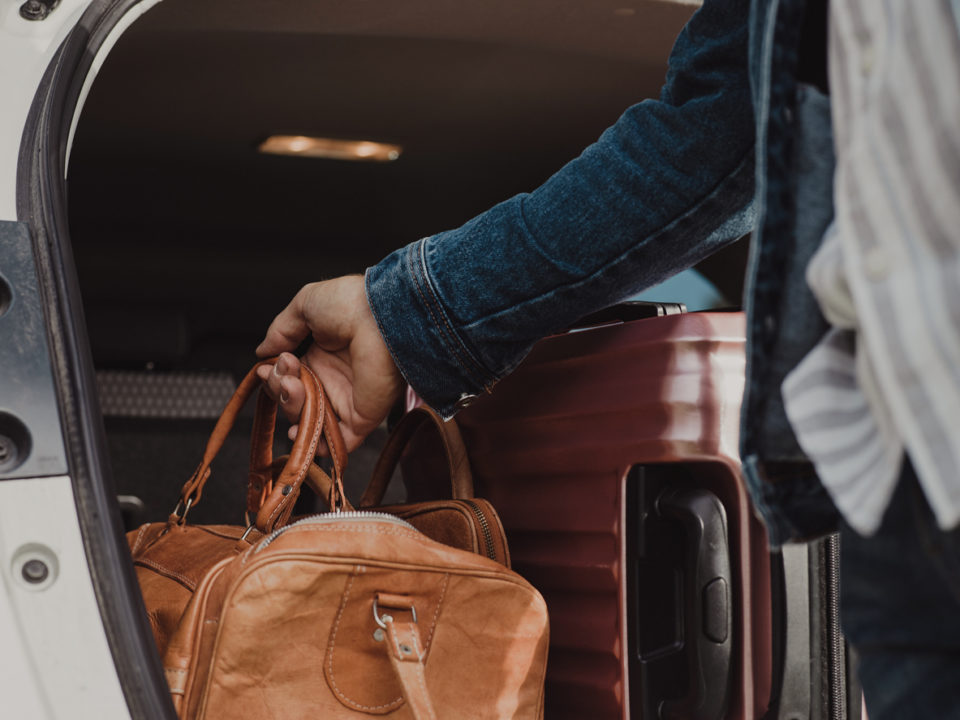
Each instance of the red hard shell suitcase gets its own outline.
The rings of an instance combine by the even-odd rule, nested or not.
[[[771,612],[771,565],[763,527],[751,512],[739,476],[737,447],[740,400],[744,381],[744,316],[739,313],[696,313],[671,315],[574,331],[540,341],[517,370],[458,416],[480,495],[492,501],[503,518],[516,570],[542,591],[552,619],[546,694],[546,718],[686,718],[697,720],[762,717],[770,702],[774,657]]]

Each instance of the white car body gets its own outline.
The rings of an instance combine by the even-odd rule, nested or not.
[[[58,718],[130,718],[97,598],[78,517],[77,500],[68,470],[63,427],[46,425],[42,456],[25,472],[10,471],[0,483],[0,576],[4,587],[0,595],[0,693],[5,717],[42,720]],[[0,221],[24,222],[17,212],[26,128],[44,78],[59,51],[91,4],[90,0],[64,0],[41,22],[21,17],[19,2],[6,3],[0,21],[0,90],[4,99],[0,121]],[[5,282],[12,301],[0,320],[0,336],[11,351],[9,339],[15,335],[9,324],[23,321],[23,312],[37,313],[39,306],[30,301],[38,289],[34,266],[21,252],[19,263],[10,263],[11,240],[5,235],[5,264],[0,263],[0,281]],[[34,367],[26,372],[33,383],[26,393],[0,395],[0,411],[28,415],[42,405],[56,409],[48,339],[33,332],[32,338],[44,349],[23,360]],[[140,3],[116,20],[115,28],[86,72],[85,88],[89,87],[114,38],[153,3]],[[23,568],[30,560],[43,562],[48,576],[40,582],[26,581]],[[6,382],[24,384],[25,373],[13,371]],[[9,407],[18,400],[31,402],[34,408]],[[73,125],[82,104],[82,96],[70,116]]]

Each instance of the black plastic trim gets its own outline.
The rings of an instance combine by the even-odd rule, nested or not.
[[[734,608],[738,606],[732,574],[726,513],[721,501],[710,490],[697,484],[695,471],[683,464],[653,464],[632,466],[627,477],[625,504],[626,508],[627,661],[630,692],[630,717],[667,719],[716,720],[725,717],[731,688],[732,670],[738,660],[735,638]]]
[[[86,555],[106,636],[131,717],[137,720],[175,720],[175,714],[151,632],[140,599],[139,589],[129,554],[109,464],[90,351],[67,223],[67,191],[64,175],[69,128],[94,57],[114,25],[140,0],[94,0],[59,49],[47,70],[31,108],[21,144],[17,178],[17,219],[32,226],[35,258],[44,311],[68,463]]]

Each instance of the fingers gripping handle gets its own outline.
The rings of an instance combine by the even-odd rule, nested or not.
[[[321,434],[327,443],[333,463],[333,486],[330,493],[342,497],[342,472],[347,456],[337,420],[331,409],[325,393],[318,379],[308,367],[301,365],[300,374],[305,390],[304,404],[299,420],[299,431],[287,460],[257,512],[256,525],[261,532],[270,532],[289,517],[301,485],[313,461]],[[261,384],[256,372],[261,365],[273,365],[277,361],[273,358],[257,364],[242,381],[225,408],[208,441],[201,464],[184,486],[180,498],[181,507],[186,508],[198,502],[204,485],[210,474],[210,466],[234,424],[243,405]],[[268,467],[272,464],[272,445],[277,407],[277,402],[261,391],[257,405],[251,449],[251,468]],[[182,515],[178,515],[181,522],[186,513],[185,509]]]
[[[278,472],[283,466],[277,467],[273,457],[273,443],[278,409],[277,404],[267,393],[262,392],[258,395],[251,441],[250,472],[248,487],[247,514],[259,513],[279,478]],[[333,477],[340,477],[347,461],[347,452],[339,428],[338,419],[332,409],[322,385],[318,383],[319,393],[321,432],[334,460]],[[304,377],[304,371],[310,372],[308,367],[301,365],[301,380],[307,393],[311,393],[316,384]],[[330,500],[332,489],[328,484],[327,491],[322,493],[324,500]],[[315,475],[315,466],[311,464],[307,479]],[[302,410],[300,424],[304,423]]]
[[[325,438],[333,465],[331,493],[331,509],[339,509],[343,503],[342,473],[347,461],[347,454],[336,416],[333,412],[325,392],[317,376],[306,366],[301,364],[300,373],[305,389],[304,403],[299,422],[299,429],[288,461],[278,476],[269,494],[257,513],[256,526],[262,532],[269,533],[288,519],[300,489],[313,463],[320,437]],[[266,459],[265,451],[261,451],[260,457]],[[271,434],[273,426],[270,422]]]

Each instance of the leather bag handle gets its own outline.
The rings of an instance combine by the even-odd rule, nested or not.
[[[425,670],[423,659],[423,646],[416,622],[396,622],[391,618],[385,620],[386,636],[384,644],[392,667],[401,686],[401,691],[407,706],[415,720],[437,720],[437,715],[426,685]]]
[[[251,441],[250,463],[246,515],[258,514],[275,486],[281,481],[278,470],[282,470],[283,464],[279,469],[273,457],[273,443],[278,405],[268,394],[260,392],[257,399]],[[327,401],[325,391],[320,383],[320,394],[326,411],[322,413],[322,433],[327,443],[333,463],[333,476],[342,478],[342,472],[347,463],[348,455],[339,429],[338,420]],[[336,483],[322,483],[327,489],[321,496],[333,509],[335,500],[331,494],[337,488]],[[306,479],[313,489],[320,494],[316,483],[309,482],[310,477],[316,477],[316,472],[323,472],[311,461]],[[339,494],[342,509],[352,509],[342,506],[347,501],[340,485]],[[309,383],[301,376],[306,389]],[[290,456],[284,455],[284,462]]]
[[[334,487],[334,482],[330,475],[315,463],[310,463],[304,481],[316,495],[324,499],[329,505]],[[270,467],[272,476],[277,476],[286,463],[289,456],[284,456],[274,459]],[[345,511],[352,511],[356,509],[344,494],[340,510]]]
[[[301,364],[300,375],[305,388],[305,398],[299,421],[299,431],[287,460],[274,481],[272,476],[258,508],[255,524],[261,533],[271,532],[288,519],[302,484],[313,461],[321,434],[326,441],[333,461],[333,475],[329,500],[333,507],[340,507],[343,496],[342,472],[347,456],[338,423],[318,378],[309,368]],[[211,465],[236,421],[241,408],[260,385],[256,370],[263,365],[275,365],[276,357],[256,364],[240,383],[217,422],[207,443],[201,463],[182,488],[179,503],[169,521],[183,523],[189,508],[199,502],[203,488],[211,472]],[[251,481],[260,468],[268,470],[272,462],[272,443],[277,410],[277,402],[261,391],[257,404],[251,448]],[[248,491],[248,509],[252,492]]]
[[[371,480],[358,505],[361,508],[373,507],[381,503],[392,475],[398,464],[403,452],[419,429],[425,425],[432,425],[439,435],[443,446],[451,481],[451,498],[456,499],[469,499],[474,497],[474,486],[467,453],[459,428],[454,421],[445,421],[429,407],[422,406],[409,411],[394,428],[376,464]]]

